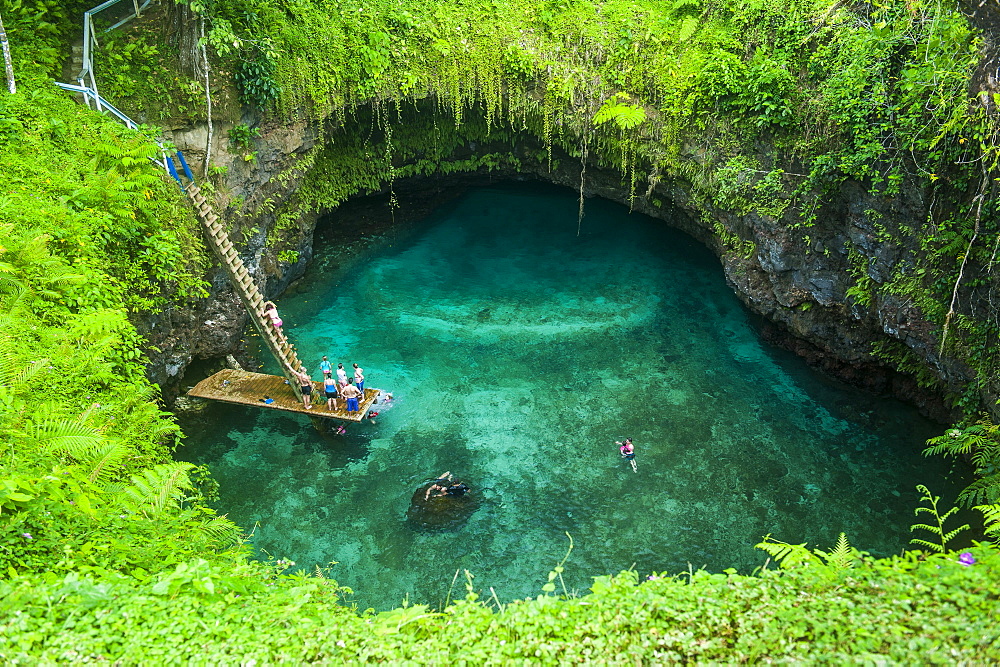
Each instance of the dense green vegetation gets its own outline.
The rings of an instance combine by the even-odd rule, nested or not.
[[[106,659],[126,662],[369,661],[433,663],[445,658],[459,664],[505,664],[512,661],[632,664],[639,662],[776,660],[785,661],[876,661],[937,663],[993,661],[1000,653],[1000,634],[995,623],[1000,557],[993,548],[972,549],[976,562],[966,567],[955,556],[921,559],[915,554],[879,561],[852,559],[853,567],[818,565],[753,577],[697,571],[638,583],[635,572],[596,578],[590,594],[576,599],[547,594],[501,606],[483,604],[474,591],[439,612],[418,604],[375,615],[358,615],[337,604],[339,589],[321,577],[262,578],[258,570],[196,562],[147,580],[64,577],[0,582],[0,608],[6,620],[0,627],[0,656],[26,662]]]
[[[596,580],[591,595],[575,598],[557,594],[558,567],[533,600],[508,604],[484,599],[471,579],[465,599],[439,611],[416,605],[374,616],[337,604],[347,592],[324,574],[283,576],[288,563],[253,561],[235,526],[206,508],[212,485],[202,472],[169,459],[180,434],[143,374],[143,341],[128,317],[178,307],[203,296],[207,256],[179,192],[148,160],[156,151],[148,139],[87,110],[51,86],[84,5],[40,0],[1,0],[0,7],[12,44],[20,92],[0,97],[0,312],[6,335],[0,339],[0,656],[11,661],[187,659],[208,661],[362,659],[430,661],[441,653],[470,662],[524,660],[798,659],[983,660],[1000,656],[996,626],[998,550],[986,543],[961,556],[947,551],[946,528],[923,544],[928,551],[875,561],[845,547],[829,552],[761,547],[789,568],[753,576],[696,572],[642,582],[634,572]],[[191,4],[205,14],[216,74],[231,72],[242,99],[273,122],[304,117],[323,130],[326,141],[278,179],[304,172],[306,183],[281,211],[271,243],[298,232],[304,212],[320,210],[407,175],[552,165],[561,156],[600,158],[638,196],[657,183],[682,185],[708,221],[719,209],[755,215],[796,228],[806,240],[833,191],[850,178],[889,198],[904,188],[923,188],[937,204],[928,219],[878,222],[881,242],[906,247],[906,259],[887,283],[875,284],[861,252],[855,252],[853,300],[864,309],[890,294],[913,300],[930,321],[948,329],[941,346],[977,370],[978,385],[953,399],[973,410],[996,379],[997,321],[969,309],[991,285],[996,235],[993,125],[965,93],[977,54],[977,39],[953,4],[915,1],[849,5],[807,1],[471,0],[449,3],[420,0],[342,1],[218,0]],[[173,56],[163,32],[153,23],[110,41],[101,91],[158,117],[199,113],[198,83],[160,74]],[[931,445],[936,453],[973,454],[986,482],[966,494],[997,527],[997,427],[987,421],[958,427]],[[716,222],[715,233],[731,253],[753,252],[744,230]],[[250,162],[258,128],[237,125],[229,137]],[[886,349],[886,358],[931,375],[903,350]],[[474,140],[491,148],[456,161],[453,150]],[[512,148],[527,135],[539,149],[517,156]],[[957,280],[961,307],[950,305]],[[343,129],[367,125],[366,137]]]
[[[791,228],[807,249],[813,245],[812,227],[831,211],[832,198],[844,182],[855,181],[887,206],[864,213],[880,243],[904,253],[891,275],[877,278],[871,253],[850,246],[851,303],[861,310],[877,310],[880,304],[910,300],[925,318],[942,328],[941,349],[975,370],[976,381],[959,387],[945,385],[904,345],[882,344],[873,354],[948,392],[951,401],[973,413],[983,397],[996,394],[999,324],[988,306],[997,224],[994,170],[997,160],[994,126],[968,92],[969,78],[978,59],[979,41],[954,3],[897,2],[851,5],[802,0],[734,3],[688,0],[669,2],[555,0],[508,2],[299,2],[288,12],[284,2],[229,2],[206,3],[210,37],[224,71],[233,71],[243,99],[282,118],[331,119],[327,145],[304,158],[297,169],[310,174],[310,186],[286,205],[285,220],[293,225],[304,212],[330,206],[359,191],[368,191],[405,174],[439,167],[452,148],[467,140],[509,142],[528,136],[544,144],[546,167],[553,167],[553,146],[576,161],[586,155],[621,173],[634,197],[647,193],[662,205],[656,186],[682,189],[730,253],[752,254],[755,241],[734,216],[760,216]],[[933,203],[925,218],[887,219],[886,210],[907,208],[902,186]],[[360,116],[373,116],[363,147],[355,134],[335,130]],[[434,130],[417,135],[403,121],[415,105]],[[470,159],[463,167],[472,170],[484,166]],[[325,176],[339,175],[334,187]]]

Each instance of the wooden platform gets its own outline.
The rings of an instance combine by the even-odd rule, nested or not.
[[[312,417],[319,417],[360,423],[378,396],[381,390],[370,388],[364,389],[364,398],[359,400],[359,410],[352,413],[347,412],[344,398],[337,398],[335,411],[328,411],[322,382],[313,381],[312,403],[314,407],[309,410],[305,409],[283,377],[230,369],[225,369],[200,382],[187,393],[191,396],[256,407],[300,413]],[[273,403],[267,404],[262,401],[266,398],[273,398]]]

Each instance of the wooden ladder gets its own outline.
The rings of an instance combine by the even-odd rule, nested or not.
[[[264,314],[264,299],[247,269],[235,249],[212,207],[194,184],[190,182],[185,191],[194,204],[197,215],[203,226],[210,246],[221,261],[252,322],[274,357],[278,361],[284,375],[297,398],[301,400],[300,380],[290,371],[302,369],[302,365],[297,356],[295,350],[281,330],[273,326],[269,317]]]

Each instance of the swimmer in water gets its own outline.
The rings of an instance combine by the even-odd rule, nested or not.
[[[435,497],[446,494],[448,488],[447,484],[451,481],[452,477],[450,471],[446,471],[446,472],[438,476],[430,485],[427,489],[425,495],[425,501],[431,497],[432,491],[435,495]]]
[[[615,444],[620,446],[620,451],[622,458],[628,460],[632,467],[634,472],[637,472],[637,466],[635,460],[635,453],[631,438],[625,438],[624,442],[615,441]]]
[[[445,494],[451,497],[460,497],[471,491],[470,487],[463,482],[460,481],[448,486],[445,490]]]

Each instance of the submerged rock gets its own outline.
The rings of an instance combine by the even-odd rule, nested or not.
[[[425,484],[418,488],[414,493],[408,510],[406,514],[406,522],[412,529],[428,532],[451,530],[463,525],[479,506],[479,494],[471,492],[459,497],[447,496],[441,496],[425,499],[426,492],[431,484]]]

